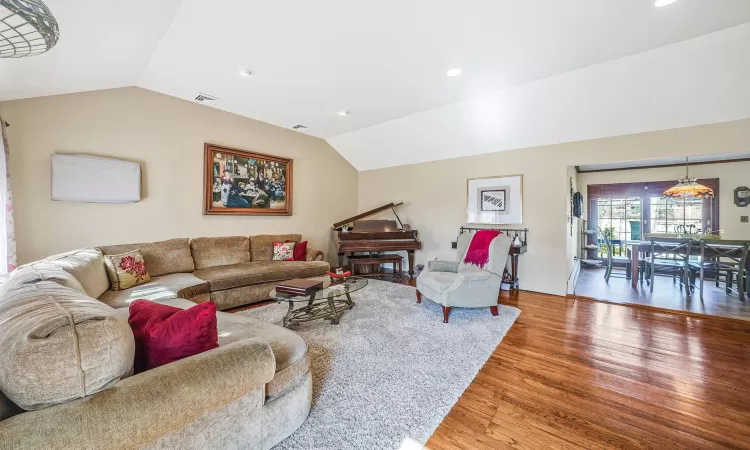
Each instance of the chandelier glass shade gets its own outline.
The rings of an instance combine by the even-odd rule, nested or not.
[[[695,198],[712,198],[714,194],[712,189],[697,182],[697,179],[689,177],[689,171],[688,160],[686,157],[686,177],[678,180],[678,184],[663,192],[664,197],[677,199],[681,200]]]
[[[59,39],[59,29],[58,24],[51,12],[41,0],[0,0],[0,58],[17,58],[44,53],[53,47]]]

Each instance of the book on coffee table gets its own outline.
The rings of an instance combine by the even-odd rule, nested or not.
[[[292,280],[286,281],[276,285],[276,292],[301,296],[310,295],[313,290],[323,289],[323,281],[307,279],[294,279]]]

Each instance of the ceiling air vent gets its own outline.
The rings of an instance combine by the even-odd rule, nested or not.
[[[292,126],[292,129],[298,130],[302,129],[306,129],[309,127],[299,124]]]
[[[219,98],[208,94],[202,93],[198,93],[198,95],[193,99],[198,102],[205,103],[216,102],[220,100]]]

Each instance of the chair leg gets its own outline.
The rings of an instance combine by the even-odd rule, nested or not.
[[[726,277],[726,281],[725,290],[726,294],[731,294],[731,291],[733,283],[733,275],[731,271],[727,271]]]
[[[639,265],[638,272],[640,283],[642,285],[644,281],[645,269],[645,264],[644,266],[643,262],[639,261]]]
[[[416,292],[417,302],[417,304],[421,304],[422,299],[422,295],[420,291],[418,289]]]
[[[492,306],[490,306],[490,310],[492,315],[494,316],[498,316],[498,306],[496,305]]]
[[[452,307],[442,306],[443,314],[444,318],[443,319],[443,323],[448,323],[449,314]]]
[[[650,292],[652,292],[653,294],[654,288],[655,268],[656,267],[651,266],[650,269]]]
[[[741,301],[744,301],[745,297],[745,289],[744,291],[745,283],[743,271],[744,272],[742,269],[738,272],[737,278],[737,282],[739,297]]]

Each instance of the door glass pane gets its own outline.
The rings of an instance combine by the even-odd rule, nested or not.
[[[611,199],[599,199],[598,206],[598,218],[602,219],[603,218],[611,218],[612,213],[611,204]]]
[[[634,197],[615,198],[599,199],[597,204],[598,216],[598,225],[602,233],[606,233],[611,238],[613,245],[613,250],[615,255],[624,255],[625,250],[624,241],[635,239],[641,239],[642,215],[642,211],[640,198]],[[604,246],[604,239],[600,237],[599,241],[600,245]],[[604,255],[602,250],[599,255]]]
[[[612,199],[612,218],[625,218],[626,214],[625,203],[625,199]]]
[[[653,233],[686,234],[693,234],[702,232],[703,228],[703,202],[701,199],[677,200],[669,198],[657,197],[651,197],[651,204],[652,225],[651,229]]]

